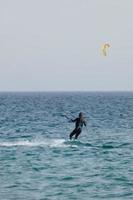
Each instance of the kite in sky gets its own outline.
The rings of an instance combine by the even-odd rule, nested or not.
[[[107,56],[107,51],[110,46],[108,43],[106,43],[102,45],[101,50],[102,54],[105,56]]]

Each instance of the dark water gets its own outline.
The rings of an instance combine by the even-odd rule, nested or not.
[[[0,200],[89,200],[93,199],[96,200],[102,199],[111,200],[122,200],[133,199],[133,93],[0,93]],[[71,118],[77,116],[80,111],[84,112],[87,117],[87,128],[84,128],[82,133],[77,141],[69,141],[68,136],[74,127],[74,123],[69,123],[64,114]]]

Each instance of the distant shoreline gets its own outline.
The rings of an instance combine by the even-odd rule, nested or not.
[[[50,90],[52,91],[48,90],[50,91],[0,91],[0,93],[133,93],[133,91],[132,90],[126,91],[122,90],[121,92],[120,90],[116,91],[115,90],[113,91],[114,90],[110,91],[112,90],[106,91],[103,90],[99,91],[92,91],[90,90],[86,91],[82,91],[78,90],[80,91],[76,90],[70,91],[69,90],[67,91],[63,90],[65,91],[61,90],[57,91],[59,90],[56,91],[52,90],[54,91]]]

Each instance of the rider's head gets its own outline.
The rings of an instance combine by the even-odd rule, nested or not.
[[[81,111],[79,114],[79,118],[82,118],[83,117],[83,113]]]

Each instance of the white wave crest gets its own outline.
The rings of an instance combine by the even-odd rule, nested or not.
[[[8,142],[1,142],[0,145],[2,147],[8,147],[23,146],[27,146],[31,147],[40,146],[45,147],[43,146],[56,147],[67,147],[71,145],[69,144],[67,144],[65,140],[66,139],[47,139],[39,141],[35,140],[31,141],[25,140],[18,141]]]

